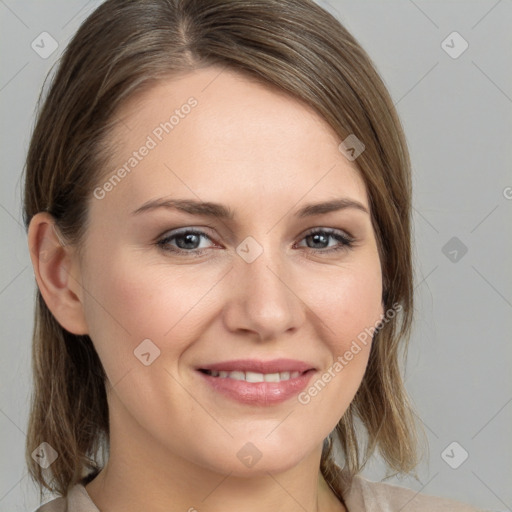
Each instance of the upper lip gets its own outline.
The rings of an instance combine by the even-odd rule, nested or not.
[[[247,371],[266,374],[267,373],[272,373],[291,372],[295,371],[304,372],[310,370],[315,369],[313,365],[301,361],[289,359],[276,359],[267,361],[252,359],[239,359],[204,365],[199,367],[198,370],[223,371]]]

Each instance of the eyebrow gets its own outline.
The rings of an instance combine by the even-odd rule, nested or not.
[[[216,218],[230,220],[234,219],[235,215],[233,211],[227,207],[221,204],[212,202],[207,202],[185,199],[179,199],[159,198],[145,203],[139,208],[131,213],[136,215],[162,208],[169,209],[176,209],[192,215],[206,216]],[[318,203],[311,203],[306,205],[296,212],[296,216],[300,218],[324,214],[349,208],[357,209],[369,214],[368,209],[361,203],[355,200],[348,198],[340,198]]]

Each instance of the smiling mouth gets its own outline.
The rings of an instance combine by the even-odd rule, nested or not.
[[[270,373],[263,373],[248,371],[218,371],[214,370],[200,369],[201,372],[213,377],[243,381],[251,383],[270,382],[281,382],[297,378],[311,370],[303,371],[305,372],[297,371],[288,372],[290,371]]]
[[[249,359],[240,359],[209,364],[204,363],[196,367],[196,371],[202,376],[202,380],[214,391],[240,403],[247,405],[265,407],[277,405],[290,399],[302,391],[307,385],[317,370],[311,363],[287,358],[269,360]]]

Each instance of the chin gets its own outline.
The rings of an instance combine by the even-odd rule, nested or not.
[[[281,437],[270,441],[263,436],[258,440],[255,436],[254,441],[248,441],[246,436],[243,441],[230,440],[229,449],[217,444],[218,456],[210,451],[207,461],[203,459],[203,465],[216,472],[242,478],[268,475],[268,473],[276,474],[287,471],[301,463],[303,459],[314,454],[316,447],[312,445],[308,451],[304,443],[296,443],[292,445]],[[322,446],[322,441],[319,441],[318,446]]]

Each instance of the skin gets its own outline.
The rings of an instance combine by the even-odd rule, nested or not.
[[[208,67],[168,80],[131,99],[118,115],[122,120],[112,137],[118,144],[107,179],[145,142],[148,135],[193,95],[199,103],[102,199],[91,198],[85,245],[81,255],[70,245],[60,246],[50,215],[38,213],[30,223],[29,242],[37,283],[49,307],[61,325],[73,333],[90,335],[106,371],[111,431],[110,458],[104,470],[85,488],[99,509],[117,512],[197,510],[215,512],[223,510],[338,511],[346,510],[325,483],[319,472],[322,443],[351,403],[364,375],[371,345],[366,346],[305,406],[295,398],[268,407],[240,404],[206,387],[195,368],[205,364],[240,358],[267,360],[282,357],[308,362],[318,370],[311,383],[328,370],[366,327],[375,325],[383,313],[381,267],[370,214],[353,207],[299,219],[294,213],[304,205],[345,197],[359,202],[369,211],[366,188],[354,162],[349,162],[337,148],[341,140],[311,108],[286,95],[232,71]],[[137,215],[131,213],[146,202],[161,197],[220,202],[234,211],[234,218],[222,220],[163,208]],[[178,228],[198,228],[208,236],[179,256],[155,244]],[[356,239],[349,249],[330,236],[319,243],[306,236],[312,228],[337,230]],[[160,356],[146,367],[133,352],[147,338],[160,348]],[[249,264],[235,249],[250,235],[264,252]],[[236,453],[250,441],[262,455],[252,468],[242,464]],[[194,246],[204,250],[197,258],[191,255]],[[177,249],[178,238],[167,243]],[[338,246],[340,251],[324,252]]]

